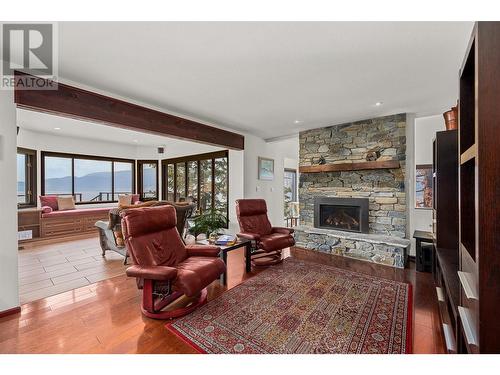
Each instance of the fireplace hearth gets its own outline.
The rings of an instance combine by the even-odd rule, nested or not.
[[[315,197],[314,204],[314,226],[317,228],[330,229],[361,233],[368,233],[369,225],[368,221],[369,201],[367,198],[345,198],[323,197]]]

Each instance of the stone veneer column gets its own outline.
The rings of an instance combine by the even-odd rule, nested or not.
[[[403,238],[406,236],[406,204],[405,181],[406,146],[406,114],[399,114],[384,117],[333,126],[301,132],[299,138],[300,149],[299,154],[299,166],[318,165],[321,156],[328,163],[364,162],[368,151],[375,149],[379,150],[381,155],[378,160],[399,160],[402,166],[397,169],[388,169],[319,173],[300,173],[299,196],[301,212],[301,225],[313,226],[314,196],[335,197],[365,197],[369,199],[369,232]]]

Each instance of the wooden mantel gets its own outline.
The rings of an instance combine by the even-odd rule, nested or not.
[[[309,166],[299,166],[299,173],[319,173],[324,172],[347,171],[365,170],[384,169],[396,169],[400,168],[400,162],[396,160],[387,160],[383,161],[377,161],[357,162],[349,163],[351,162],[332,164],[328,164]]]

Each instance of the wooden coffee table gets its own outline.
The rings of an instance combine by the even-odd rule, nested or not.
[[[236,243],[232,245],[228,246],[224,246],[212,244],[207,240],[196,241],[197,244],[204,245],[212,245],[220,247],[221,251],[219,255],[221,259],[222,259],[226,266],[226,272],[223,273],[220,278],[221,285],[227,285],[227,256],[228,252],[244,247],[245,249],[245,269],[247,273],[251,272],[251,260],[252,244],[251,240],[242,239],[238,239]]]

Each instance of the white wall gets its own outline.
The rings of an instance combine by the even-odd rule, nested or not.
[[[413,234],[412,226],[413,222],[412,212],[415,204],[414,202],[415,186],[414,180],[415,158],[415,115],[406,113],[406,127],[405,131],[406,137],[405,184],[406,202],[406,238],[411,238]],[[409,255],[414,255],[415,253],[414,246],[410,247]]]
[[[269,218],[272,224],[276,226],[282,226],[284,223],[283,206],[284,182],[284,168],[289,168],[298,169],[299,147],[298,135],[290,138],[271,142],[266,142],[262,139],[248,134],[245,138],[244,175],[245,179],[244,186],[244,194],[245,198],[261,198],[266,199]],[[274,163],[275,176],[273,181],[263,181],[258,179],[258,156],[274,159]]]
[[[432,142],[435,137],[436,132],[445,130],[444,120],[442,114],[433,116],[416,118],[414,124],[414,161],[411,173],[411,180],[412,192],[410,206],[410,238],[413,234],[414,230],[432,231],[432,209],[419,209],[415,208],[414,186],[416,165],[423,164],[432,164]],[[412,238],[412,250],[411,255],[415,255],[415,242]]]
[[[0,231],[0,312],[19,306],[18,287],[17,228],[17,216],[16,183],[17,179],[16,162],[16,114],[12,91],[0,90],[0,196],[4,198],[1,200]]]

